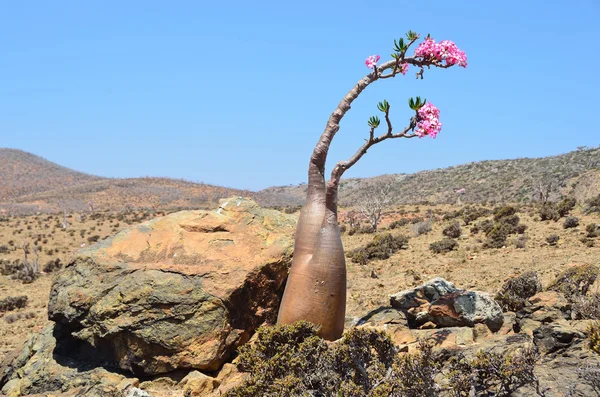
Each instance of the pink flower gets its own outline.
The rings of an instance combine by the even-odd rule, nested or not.
[[[456,189],[456,194],[462,194],[466,193],[466,189],[465,188],[461,188],[457,190]]]
[[[415,51],[415,57],[420,57],[426,60],[436,60],[440,62],[445,61],[447,65],[453,65],[457,64],[463,67],[467,67],[467,58],[465,53],[456,46],[452,41],[446,40],[436,43],[434,39],[428,38],[418,46]]]
[[[418,119],[415,131],[418,137],[422,138],[425,136],[430,136],[435,139],[437,135],[441,130],[442,124],[439,120],[439,109],[429,102],[428,102],[420,108],[417,112],[417,119]]]
[[[365,64],[368,68],[373,69],[376,65],[379,60],[380,60],[380,56],[378,55],[373,55],[371,56],[370,56],[366,59]]]
[[[401,65],[399,71],[404,75],[406,74],[409,68],[409,64],[407,63],[405,63]]]

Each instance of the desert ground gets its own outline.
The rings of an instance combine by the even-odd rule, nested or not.
[[[522,235],[510,235],[503,248],[484,248],[485,236],[483,232],[472,233],[471,228],[485,220],[494,218],[491,213],[465,225],[464,219],[454,213],[465,207],[446,205],[407,205],[387,209],[376,233],[348,232],[351,228],[346,215],[351,208],[342,209],[341,223],[346,229],[342,236],[347,256],[348,280],[347,318],[356,318],[380,306],[388,304],[390,295],[407,288],[413,287],[439,275],[460,287],[495,293],[507,279],[529,270],[538,272],[545,287],[560,271],[573,264],[598,264],[600,256],[600,238],[586,239],[586,226],[592,223],[600,224],[599,213],[585,214],[580,204],[569,215],[579,218],[579,226],[564,229],[565,219],[541,221],[535,206],[517,206],[520,223],[528,226]],[[26,216],[4,216],[0,225],[0,259],[6,261],[22,260],[24,256],[23,244],[30,243],[28,261],[33,261],[37,250],[41,275],[31,283],[25,283],[8,275],[0,276],[0,299],[12,296],[27,296],[26,307],[0,312],[0,360],[11,351],[19,347],[33,334],[40,331],[47,323],[47,304],[52,280],[58,270],[48,268],[47,263],[59,259],[62,265],[68,263],[78,249],[103,239],[130,225],[134,225],[166,213],[161,211],[132,211],[124,212],[66,213],[67,228],[63,224],[65,214],[45,214]],[[365,245],[384,233],[409,236],[408,247],[394,253],[387,259],[372,260],[365,264],[354,263],[349,256],[350,252]],[[429,245],[444,238],[442,231],[454,222],[459,222],[461,234],[456,240],[459,246],[448,253],[432,253]],[[421,219],[420,223],[409,223],[391,229],[390,224],[401,219]],[[417,226],[430,223],[431,231],[418,234]],[[545,238],[554,234],[560,236],[555,246],[548,243]],[[367,229],[363,219],[358,228]],[[477,206],[491,211],[493,207]],[[517,247],[518,238],[521,243],[522,248]]]

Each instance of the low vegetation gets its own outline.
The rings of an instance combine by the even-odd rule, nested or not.
[[[24,295],[19,296],[10,296],[0,300],[0,312],[5,312],[14,310],[26,307],[28,302],[28,297]]]
[[[317,328],[310,323],[300,322],[295,324],[271,327],[266,325],[258,329],[255,343],[240,347],[239,368],[250,374],[243,384],[229,391],[225,396],[234,397],[267,396],[314,396],[393,397],[508,396],[521,386],[532,385],[539,387],[534,371],[534,366],[538,357],[534,349],[526,349],[507,355],[499,352],[479,351],[473,360],[460,355],[451,358],[434,352],[432,343],[421,341],[417,352],[412,354],[400,354],[387,334],[372,329],[352,328],[337,342],[329,344],[317,336]]]
[[[455,249],[458,245],[458,243],[453,239],[449,238],[445,238],[441,240],[433,243],[431,243],[429,247],[432,252],[438,254],[449,252]]]
[[[348,252],[347,255],[354,263],[365,264],[372,260],[379,259],[388,259],[399,250],[408,248],[408,237],[401,235],[396,235],[389,233],[384,233],[375,236],[371,242],[364,246]]]
[[[525,306],[527,299],[542,291],[542,284],[538,274],[533,271],[528,271],[517,277],[509,279],[502,287],[495,297],[495,299],[505,311],[511,311],[516,312],[520,310]]]

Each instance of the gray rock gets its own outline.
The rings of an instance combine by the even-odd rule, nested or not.
[[[54,325],[49,325],[40,332],[29,339],[21,349],[6,357],[0,366],[0,387],[1,393],[10,396],[17,396],[35,394],[47,395],[50,391],[64,397],[77,396],[104,397],[115,396],[122,397],[125,390],[139,383],[137,378],[128,378],[120,374],[110,372],[103,368],[74,361],[67,355],[63,355],[62,346],[57,345],[56,330]]]
[[[397,293],[390,297],[390,303],[392,307],[401,310],[407,310],[413,307],[419,307],[424,302],[429,302],[434,301],[447,294],[458,291],[454,284],[442,278],[435,278],[430,280],[422,285],[412,289],[408,289]]]
[[[538,328],[533,331],[533,341],[542,354],[549,354],[564,350],[570,347],[575,343],[581,342],[586,337],[583,333],[571,327],[560,324],[548,324]]]
[[[476,324],[481,323],[485,324],[494,332],[499,331],[503,324],[504,318],[500,305],[485,292],[459,290],[451,283],[441,278],[435,278],[420,286],[410,290],[406,290],[391,296],[390,300],[393,308],[403,311],[406,315],[410,325],[415,328],[430,321],[440,327],[460,327],[465,326],[472,327]]]

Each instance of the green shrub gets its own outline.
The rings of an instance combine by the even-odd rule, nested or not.
[[[585,237],[580,240],[586,247],[591,248],[595,246],[595,242],[594,240],[590,238],[585,238]]]
[[[450,225],[444,229],[443,228],[442,234],[450,238],[459,238],[462,232],[461,228],[458,222],[455,222]]]
[[[507,280],[495,297],[495,299],[505,311],[519,311],[525,306],[527,299],[542,291],[542,286],[541,281],[537,273],[533,271],[528,271],[517,277]]]
[[[574,208],[576,204],[576,199],[574,198],[565,198],[560,202],[559,202],[556,209],[560,217],[564,217],[568,215]]]
[[[549,202],[546,202],[541,205],[538,210],[538,214],[540,218],[541,221],[552,220],[557,221],[560,217],[559,213],[554,204]]]
[[[431,251],[437,254],[449,252],[453,250],[458,246],[458,243],[453,239],[449,238],[445,238],[441,240],[430,244],[430,247],[429,247]]]
[[[589,289],[595,282],[599,274],[599,267],[592,265],[581,265],[568,268],[558,275],[548,288],[550,290],[560,292],[569,297],[587,294]]]
[[[495,209],[494,212],[494,220],[497,221],[502,218],[510,216],[515,215],[517,211],[515,207],[509,206],[503,206],[505,207],[500,207]]]
[[[238,367],[250,374],[242,384],[228,391],[225,395],[230,397],[279,396],[339,396],[362,397],[406,396],[410,397],[439,396],[439,387],[434,380],[439,373],[441,365],[433,353],[431,344],[421,342],[419,352],[400,356],[390,338],[383,332],[362,328],[353,328],[346,332],[341,339],[330,345],[317,336],[317,327],[307,322],[300,322],[295,324],[258,328],[256,343],[241,346]]]
[[[464,211],[463,219],[465,223],[465,225],[469,225],[472,222],[480,218],[481,217],[486,216],[490,214],[490,211],[487,209],[479,207],[477,208],[470,208],[470,207]]]
[[[566,218],[564,223],[563,224],[563,228],[567,229],[568,228],[573,228],[578,226],[579,224],[579,220],[578,218],[573,216],[570,216]]]
[[[384,233],[375,236],[373,240],[363,247],[358,248],[347,253],[347,256],[355,263],[365,264],[374,259],[388,259],[399,250],[408,248],[408,238],[402,235],[398,235],[396,236],[389,233]]]

